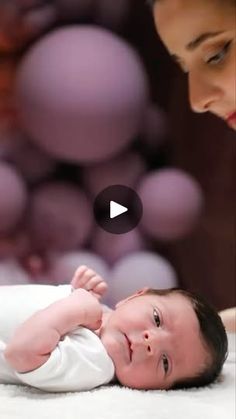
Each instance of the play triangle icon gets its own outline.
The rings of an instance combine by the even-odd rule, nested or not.
[[[128,208],[114,201],[110,201],[110,218],[112,219],[128,211]]]

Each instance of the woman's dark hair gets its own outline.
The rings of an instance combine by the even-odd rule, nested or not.
[[[146,0],[147,4],[152,8],[153,8],[154,4],[159,1],[159,2],[162,0]],[[234,6],[236,5],[235,0],[228,0],[228,2],[234,5]],[[218,0],[222,2],[224,1],[222,0]]]
[[[146,294],[165,296],[175,293],[179,294],[188,299],[192,306],[198,320],[203,341],[210,354],[210,361],[207,362],[203,369],[194,377],[189,377],[176,381],[171,387],[171,389],[175,389],[195,387],[205,386],[208,385],[216,380],[220,373],[228,353],[228,344],[227,335],[221,319],[214,307],[209,304],[201,297],[197,294],[178,288],[171,288],[162,290],[148,289]]]

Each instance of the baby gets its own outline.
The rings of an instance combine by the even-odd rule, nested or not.
[[[117,304],[114,311],[98,302],[108,287],[106,282],[92,270],[80,265],[73,278],[70,285],[34,285],[4,286],[0,287],[0,383],[24,383],[46,391],[73,391],[88,390],[107,383],[117,381],[122,385],[137,389],[168,389],[206,385],[214,381],[220,373],[227,354],[227,338],[224,326],[217,312],[200,298],[181,289],[154,290],[145,288],[130,296]]]

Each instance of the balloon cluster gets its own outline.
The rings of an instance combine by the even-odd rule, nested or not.
[[[194,229],[201,213],[203,205],[203,195],[199,184],[188,173],[173,167],[159,167],[153,163],[168,134],[168,117],[156,103],[151,102],[148,75],[139,55],[133,47],[119,35],[110,30],[118,27],[127,17],[130,5],[127,1],[51,1],[20,0],[0,3],[0,51],[14,52],[25,46],[18,60],[14,54],[8,56],[0,67],[0,283],[14,283],[36,281],[51,283],[69,282],[76,267],[81,264],[86,264],[105,277],[111,286],[106,301],[112,304],[144,285],[154,288],[164,288],[177,285],[177,277],[171,264],[154,250],[158,242],[167,243],[182,238]],[[112,184],[126,185],[136,190],[143,202],[143,217],[139,226],[127,234],[113,235],[102,230],[94,222],[92,211],[94,197],[103,189]],[[22,24],[13,26],[12,21]]]

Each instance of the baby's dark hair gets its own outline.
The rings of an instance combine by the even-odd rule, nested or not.
[[[171,386],[171,389],[175,389],[206,386],[215,381],[221,372],[228,353],[228,343],[226,331],[221,319],[214,307],[212,306],[197,294],[178,288],[172,288],[163,290],[147,289],[146,294],[165,296],[177,293],[183,296],[189,300],[193,308],[198,320],[203,341],[210,354],[210,361],[207,362],[203,369],[194,377],[187,377],[177,381]]]

